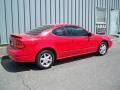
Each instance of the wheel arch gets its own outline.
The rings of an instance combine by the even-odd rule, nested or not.
[[[106,42],[109,49],[109,44],[107,40],[103,40],[99,43],[104,42]]]
[[[37,52],[36,56],[35,57],[35,61],[37,57],[40,52],[45,50],[49,50],[53,52],[55,56],[55,61],[57,58],[57,54],[56,50],[50,47],[47,47],[43,48]]]

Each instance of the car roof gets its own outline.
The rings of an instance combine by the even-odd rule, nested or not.
[[[58,27],[65,26],[76,26],[78,25],[68,24],[53,24],[54,27]]]

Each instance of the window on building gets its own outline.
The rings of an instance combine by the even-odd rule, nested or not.
[[[98,8],[97,9],[97,23],[105,23],[106,21],[106,9]]]

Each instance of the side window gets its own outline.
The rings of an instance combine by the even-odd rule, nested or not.
[[[63,26],[62,28],[58,28],[54,30],[53,29],[53,34],[60,36],[64,36],[65,35]]]
[[[81,27],[73,26],[66,26],[65,29],[65,35],[68,36],[87,36],[88,34],[88,32]]]

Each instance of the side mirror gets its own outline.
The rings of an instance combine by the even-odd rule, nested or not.
[[[88,37],[92,36],[92,33],[89,32],[88,35]]]

